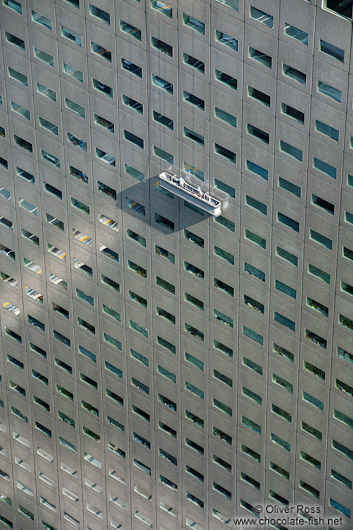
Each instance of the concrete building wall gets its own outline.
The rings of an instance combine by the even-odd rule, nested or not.
[[[1,323],[0,406],[0,527],[19,529],[141,530],[148,527],[160,530],[233,528],[233,515],[253,515],[256,505],[321,505],[322,515],[349,519],[352,511],[353,337],[353,155],[351,22],[322,6],[320,0],[200,0],[196,1],[78,0],[3,0],[0,9],[0,225]],[[209,216],[160,188],[158,174],[172,164],[200,178],[200,184],[228,193],[229,205],[217,219]]]

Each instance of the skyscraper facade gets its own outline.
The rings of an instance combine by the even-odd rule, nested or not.
[[[320,506],[320,517],[342,518],[342,522],[318,526],[322,529],[351,528],[353,509],[353,124],[352,1],[315,0],[2,0],[0,10],[0,308],[0,528],[19,530],[181,530],[245,530],[249,525],[234,524],[234,516],[259,517],[259,507]],[[217,218],[163,188],[158,175],[173,165],[207,192],[227,196],[227,203]],[[293,524],[271,521],[265,529],[292,530]]]

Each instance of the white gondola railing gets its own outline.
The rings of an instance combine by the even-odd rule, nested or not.
[[[170,171],[165,171],[160,174],[160,186],[181,198],[191,203],[201,209],[216,217],[221,214],[222,208],[225,205],[223,201],[212,195],[207,191],[202,190],[201,187],[190,183],[185,180],[183,176],[178,176],[178,174]]]

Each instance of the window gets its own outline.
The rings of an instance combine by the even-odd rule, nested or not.
[[[3,0],[3,4],[16,12],[20,14],[22,14],[22,4],[18,2],[15,0]]]
[[[141,41],[141,30],[124,21],[120,20],[120,27],[121,31],[126,33],[134,38],[139,41]]]
[[[40,116],[39,115],[38,119],[40,126],[46,129],[50,132],[56,136],[58,136],[58,126],[45,119]]]
[[[20,196],[19,201],[19,205],[22,209],[23,208],[30,213],[31,213],[36,216],[38,215],[38,210],[37,206],[33,205],[24,199],[23,200]]]
[[[215,117],[228,124],[235,128],[237,127],[237,117],[217,107],[214,108],[215,113]]]
[[[91,15],[99,19],[105,23],[109,25],[110,25],[110,14],[107,12],[91,4],[89,4],[89,11]]]
[[[281,177],[278,177],[278,185],[279,187],[300,198],[301,198],[301,187],[296,185],[289,181]]]
[[[215,143],[214,145],[214,149],[215,153],[222,157],[235,164],[237,159],[237,155],[235,153],[220,145]],[[219,218],[222,216],[215,218],[215,222],[219,222]]]
[[[183,91],[183,100],[195,106],[201,110],[204,111],[205,104],[204,100],[203,100],[192,94],[186,91]]]
[[[57,199],[62,200],[62,193],[61,191],[50,184],[46,182],[43,182],[43,187],[45,191],[55,196]]]
[[[203,271],[197,267],[188,262],[184,261],[184,270],[203,280],[204,278],[204,271]]]
[[[282,325],[295,332],[296,327],[296,323],[293,321],[277,312],[274,312],[274,321]]]
[[[158,316],[160,316],[175,325],[176,321],[176,317],[165,310],[157,306],[156,308],[156,312]]]
[[[282,113],[298,122],[304,124],[304,120],[305,116],[304,113],[282,102],[281,107],[281,111]]]
[[[56,92],[53,90],[37,82],[37,92],[48,98],[53,101],[56,102]]]
[[[71,205],[81,211],[86,215],[90,215],[90,207],[77,199],[76,199],[73,197],[70,198]]]
[[[8,66],[8,76],[12,78],[19,82],[25,86],[28,86],[28,77],[20,72],[16,70],[15,71],[12,67]]]
[[[127,60],[123,59],[122,60],[122,68],[130,72],[140,78],[144,77],[143,76],[143,73],[142,68]]]
[[[12,101],[11,102],[11,108],[15,113],[20,115],[27,119],[28,120],[30,120],[30,111],[22,105],[20,105]]]
[[[268,107],[270,107],[271,103],[271,97],[264,93],[250,86],[248,86],[248,96],[258,101]]]
[[[116,161],[115,157],[108,153],[98,148],[96,148],[96,154],[97,158],[98,158],[104,162],[114,167],[116,166]]]
[[[55,330],[53,330],[53,335],[55,339],[59,341],[65,345],[69,347],[71,347],[71,340],[67,337],[60,333]]]
[[[205,338],[204,333],[196,328],[185,322],[184,324],[184,328],[186,332],[194,337],[199,340],[203,342]]]
[[[61,160],[58,158],[42,149],[41,152],[42,158],[48,162],[48,163],[52,164],[56,167],[60,168],[61,166]]]
[[[135,322],[132,320],[130,320],[129,325],[130,328],[135,331],[139,333],[146,338],[150,337],[149,336],[149,330],[140,324]]]
[[[259,246],[264,249],[266,249],[267,245],[266,239],[265,239],[258,235],[254,233],[247,229],[245,229],[245,234],[244,232],[245,239],[246,239]],[[249,272],[249,269],[248,271],[245,272]]]
[[[3,272],[0,272],[0,277],[4,282],[9,284],[11,286],[17,288],[18,286],[18,280],[17,280],[11,276]],[[1,248],[0,250],[1,252]]]
[[[342,513],[345,517],[350,518],[351,518],[351,510],[346,507],[335,500],[331,498],[329,500],[329,505],[335,509],[336,510]]]
[[[272,412],[278,415],[287,421],[291,423],[292,421],[292,415],[278,406],[272,403]]]
[[[303,151],[286,142],[285,143],[282,139],[279,143],[280,150],[293,158],[301,162],[302,162],[303,158]]]
[[[250,18],[251,18],[257,21],[262,24],[263,24],[272,29],[274,26],[273,20],[273,16],[253,6],[250,6]]]
[[[334,45],[323,40],[320,40],[320,51],[334,58],[343,63],[344,62],[345,52],[344,50],[338,47],[334,46]]]
[[[330,284],[331,275],[322,270],[314,265],[308,264],[308,273],[313,275],[328,284]]]
[[[85,118],[86,112],[85,107],[82,106],[78,104],[67,98],[65,98],[65,104],[66,108],[77,114],[83,118]]]
[[[300,228],[300,224],[296,221],[289,217],[279,212],[277,212],[277,218],[278,222],[284,225],[299,233]]]
[[[309,308],[310,307],[321,314],[327,317],[328,317],[329,311],[328,307],[327,307],[320,303],[316,301],[309,297],[307,297],[306,304]]]
[[[145,207],[133,199],[128,198],[130,197],[125,197],[125,203],[126,207],[135,211],[143,216],[145,216]]]
[[[342,444],[334,440],[332,440],[332,447],[346,456],[352,460],[353,460],[353,451]]]
[[[222,281],[216,278],[214,278],[214,284],[213,284],[216,289],[219,289],[223,291],[227,294],[233,297],[234,297],[234,288],[230,286]]]
[[[34,521],[34,514],[30,511],[21,505],[19,503],[18,507],[18,511],[26,517]],[[43,497],[40,497],[42,503],[42,501]]]
[[[9,229],[12,231],[13,231],[14,227],[14,223],[8,219],[3,216],[0,216],[0,224]]]
[[[308,33],[287,23],[285,23],[284,32],[284,34],[295,39],[299,41],[305,45],[308,45]]]
[[[183,62],[188,65],[202,73],[206,72],[205,71],[205,63],[200,60],[193,57],[185,53],[183,53]]]
[[[191,295],[185,292],[184,295],[184,297],[185,301],[186,301],[193,305],[198,309],[202,311],[204,311],[204,303],[198,299]]]
[[[141,306],[147,308],[147,301],[146,299],[130,290],[129,291],[129,299],[135,302],[136,302]]]
[[[253,309],[261,313],[262,314],[264,314],[264,305],[261,303],[252,298],[245,294],[244,295],[244,303]]]
[[[128,260],[128,268],[139,275],[145,278],[147,278],[147,270],[140,266],[130,260]]]
[[[157,245],[155,247],[155,253],[159,256],[166,259],[172,263],[173,264],[175,264],[175,255],[168,251]]]
[[[174,295],[175,293],[175,286],[172,284],[161,278],[157,276],[156,277],[156,285],[164,289],[170,293]]]
[[[144,140],[138,136],[126,130],[124,130],[124,138],[128,141],[134,144],[139,147],[139,148],[144,149]]]
[[[123,94],[122,96],[123,104],[141,114],[143,114],[143,105],[137,101]]]
[[[174,165],[174,155],[171,154],[160,148],[156,146],[153,146],[154,154],[155,156],[164,160],[172,165]]]
[[[174,222],[173,222],[166,218],[156,213],[155,214],[155,222],[158,224],[171,231],[174,231],[175,227]]]
[[[248,205],[252,208],[255,209],[264,215],[267,215],[267,205],[266,205],[259,201],[247,195],[245,197],[245,201],[247,205]]]
[[[236,11],[239,11],[239,0],[215,0],[218,2]]]
[[[98,217],[100,223],[115,231],[118,231],[118,223],[115,221],[111,219],[110,219],[103,214],[99,214]]]
[[[155,111],[153,111],[153,120],[163,125],[169,129],[172,130],[174,129],[174,125],[173,120]]]
[[[191,27],[194,30],[204,35],[205,33],[205,24],[197,19],[191,16],[184,13],[183,14],[183,21],[184,25]]]
[[[323,5],[323,7],[333,11],[337,14],[342,16],[346,18],[352,19],[352,2],[350,1],[343,3],[341,1],[335,0],[324,0]]]
[[[17,145],[27,151],[31,153],[33,153],[33,146],[31,143],[24,139],[14,134],[14,140],[16,144]]]
[[[275,444],[283,448],[284,449],[289,452],[291,451],[291,444],[273,433],[271,433],[271,441]]]
[[[255,48],[249,47],[249,57],[258,62],[269,68],[272,68],[272,57],[268,55],[263,52],[256,50]]]
[[[52,30],[52,24],[51,20],[47,17],[33,10],[31,10],[31,17],[33,21],[37,23],[50,30]]]
[[[228,47],[232,50],[237,52],[238,50],[238,40],[218,30],[216,30],[216,41],[217,41],[223,44]]]
[[[352,428],[353,430],[353,419],[341,412],[335,409],[334,409],[333,413],[333,417],[339,421],[343,423],[350,428]]]
[[[185,389],[201,399],[204,400],[204,392],[200,389],[191,383],[185,381]]]
[[[329,250],[332,250],[333,246],[333,241],[322,234],[321,234],[317,232],[312,229],[311,228],[309,232],[310,236],[310,239],[314,241],[323,246]]]
[[[6,31],[5,30],[5,35],[6,41],[10,43],[24,51],[25,49],[25,41],[16,36]]]
[[[247,133],[252,136],[258,139],[267,144],[269,144],[270,139],[270,135],[264,131],[250,124],[247,124]]]
[[[215,79],[220,82],[227,85],[228,86],[232,89],[236,91],[237,89],[237,79],[236,79],[229,75],[217,69],[215,69]]]
[[[54,57],[46,52],[36,47],[34,47],[34,56],[40,60],[48,64],[49,66],[54,67],[55,64]]]
[[[101,277],[101,282],[113,289],[117,292],[120,292],[120,285],[116,282],[106,276],[102,274]]]
[[[92,80],[93,88],[101,92],[111,98],[113,98],[113,89],[109,86],[104,83],[93,78]]]
[[[151,37],[151,41],[152,47],[160,51],[170,57],[173,57],[173,47],[170,45],[152,36]]]
[[[219,429],[217,427],[213,426],[213,434],[214,436],[222,441],[226,442],[227,444],[232,445],[232,441],[233,443],[232,437],[227,434]]]
[[[302,425],[301,426],[302,430],[306,432],[310,435],[316,438],[320,441],[322,441],[322,433],[313,427],[306,423],[307,422],[302,421]]]
[[[241,479],[249,484],[257,490],[260,490],[260,486],[261,486],[260,482],[257,481],[248,475],[242,472],[241,473]]]
[[[151,7],[169,18],[172,18],[172,8],[170,5],[166,4],[160,0],[151,0]]]
[[[83,72],[79,70],[75,67],[63,62],[63,71],[68,75],[76,79],[83,84],[84,76]]]
[[[350,386],[343,382],[338,379],[336,379],[336,388],[337,388],[346,394],[347,394],[352,397],[353,397],[353,387]]]
[[[131,357],[132,357],[139,362],[148,367],[149,365],[149,359],[140,353],[135,350],[131,348],[130,351],[130,353]]]
[[[302,85],[306,85],[306,74],[290,66],[283,63],[283,69],[282,71],[284,76],[286,76],[296,81],[300,84]]]
[[[299,457],[310,465],[317,469],[321,470],[321,462],[317,460],[313,457],[306,453],[302,451],[301,452]]]
[[[322,370],[313,365],[307,361],[304,361],[304,369],[309,372],[313,375],[324,381],[325,379],[325,372]]]
[[[324,404],[322,401],[308,393],[304,391],[302,396],[304,401],[305,401],[309,403],[317,408],[322,411],[323,409],[324,411]]]
[[[115,130],[114,127],[114,123],[104,118],[101,117],[103,116],[98,116],[98,114],[94,114],[93,116],[94,118],[94,122],[101,127],[114,134]]]
[[[318,83],[317,87],[317,91],[334,100],[340,103],[342,102],[342,91],[324,82],[319,80]]]
[[[90,46],[91,50],[92,53],[97,55],[102,58],[111,63],[112,61],[112,52],[97,43],[91,42]]]
[[[243,335],[249,338],[249,339],[253,340],[261,345],[263,345],[264,341],[264,339],[262,335],[256,332],[250,328],[246,326],[243,326]]]
[[[104,245],[99,245],[99,252],[100,252],[117,263],[119,263],[119,254],[110,248]]]
[[[204,136],[203,136],[188,128],[184,127],[184,137],[185,137],[191,140],[199,145],[204,146],[204,142],[205,142]]]
[[[170,352],[175,355],[176,353],[176,347],[168,341],[167,340],[162,338],[162,337],[157,336],[157,342],[160,346],[164,348]]]
[[[339,140],[339,130],[336,129],[329,125],[318,120],[316,120],[315,125],[315,130],[319,132],[338,142]]]
[[[277,279],[275,279],[275,288],[294,299],[296,299],[297,295],[297,293],[296,289],[293,288]]]

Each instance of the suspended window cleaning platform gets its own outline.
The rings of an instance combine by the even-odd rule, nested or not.
[[[221,192],[217,192],[217,198],[214,193],[210,194],[210,192],[203,189],[196,183],[193,182],[191,178],[187,178],[184,172],[180,172],[180,176],[173,171],[171,170],[160,173],[160,186],[168,191],[216,217],[220,216],[223,209],[227,204],[227,195]]]

